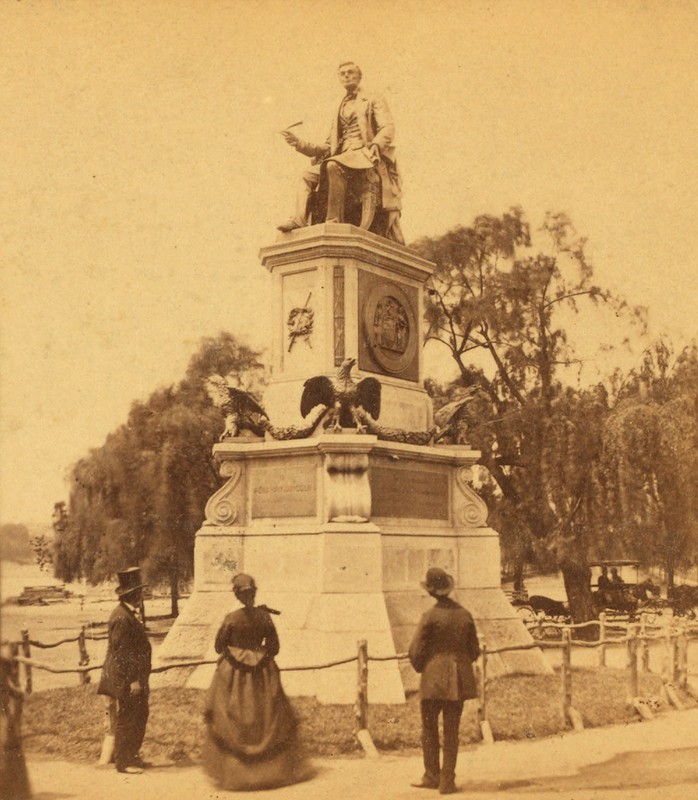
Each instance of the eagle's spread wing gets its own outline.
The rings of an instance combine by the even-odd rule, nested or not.
[[[335,392],[332,381],[325,376],[316,376],[305,381],[302,395],[300,409],[303,419],[309,414],[312,409],[318,405],[333,406],[335,401]]]
[[[230,386],[228,390],[232,401],[237,409],[242,413],[254,413],[269,418],[266,412],[256,400],[248,392]]]
[[[205,382],[205,387],[208,394],[215,406],[223,409],[225,413],[249,414],[253,413],[269,417],[261,406],[249,393],[229,385],[227,381],[219,375],[215,374],[208,377]]]
[[[207,394],[215,406],[219,408],[225,408],[229,406],[230,402],[229,387],[224,378],[217,374],[214,374],[205,379],[204,383]]]
[[[368,377],[362,380],[356,385],[356,405],[370,414],[374,419],[378,419],[380,414],[381,400],[381,383],[375,378]]]
[[[444,428],[451,423],[461,410],[470,402],[474,399],[479,387],[469,387],[469,389],[456,399],[448,403],[438,410],[434,415],[434,421],[439,428]]]

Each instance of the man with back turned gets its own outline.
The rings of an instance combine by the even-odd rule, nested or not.
[[[421,674],[420,688],[422,727],[422,745],[425,771],[421,781],[412,785],[424,788],[437,788],[441,794],[455,793],[455,771],[458,749],[458,731],[464,700],[477,697],[477,687],[472,663],[477,660],[480,650],[474,622],[470,613],[459,604],[448,597],[454,586],[453,578],[442,569],[434,567],[429,569],[422,585],[436,601],[436,605],[423,614],[409,648],[409,657],[413,667]],[[440,765],[438,722],[440,713],[443,717],[443,764]]]

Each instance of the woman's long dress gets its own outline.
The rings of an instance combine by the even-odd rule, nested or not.
[[[309,771],[300,751],[296,735],[297,723],[294,713],[281,685],[279,671],[274,659],[279,650],[278,634],[268,612],[262,607],[245,607],[227,615],[216,637],[215,650],[221,654],[207,697],[205,715],[207,726],[207,735],[204,750],[204,765],[221,789],[244,790],[267,788],[289,784],[309,777]]]

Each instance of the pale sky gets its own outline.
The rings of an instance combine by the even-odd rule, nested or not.
[[[267,346],[269,277],[258,261],[258,250],[276,239],[275,225],[290,215],[294,181],[306,162],[279,137],[279,129],[303,119],[302,136],[323,141],[341,95],[334,72],[341,61],[355,59],[364,71],[364,87],[384,93],[396,121],[398,157],[405,185],[403,227],[407,240],[441,233],[482,213],[500,214],[518,204],[536,226],[546,210],[565,210],[588,240],[599,282],[650,308],[651,333],[669,332],[678,343],[696,335],[696,290],[698,38],[695,3],[678,0],[607,2],[497,2],[384,0],[265,2],[261,0],[24,0],[1,3],[0,241],[2,245],[0,522],[48,521],[54,501],[69,499],[64,477],[69,466],[126,419],[131,402],[180,379],[200,338],[226,328],[256,346]],[[584,329],[581,319],[575,332],[582,338],[604,339],[604,331]]]

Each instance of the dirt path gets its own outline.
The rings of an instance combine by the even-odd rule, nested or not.
[[[671,713],[653,721],[566,734],[536,741],[497,743],[493,745],[478,745],[460,751],[457,781],[460,796],[483,800],[650,800],[683,800],[695,796],[698,783],[696,732],[698,728],[698,709]],[[165,797],[169,800],[228,800],[235,794],[215,791],[205,774],[198,768],[155,767],[141,776],[119,775],[115,770],[32,758],[29,765],[35,800],[136,800],[149,797]],[[433,797],[438,793],[411,788],[409,784],[422,774],[419,756],[383,756],[377,759],[316,759],[317,774],[310,782],[272,791],[244,793],[247,800],[282,798],[286,800],[368,800],[412,800]]]

